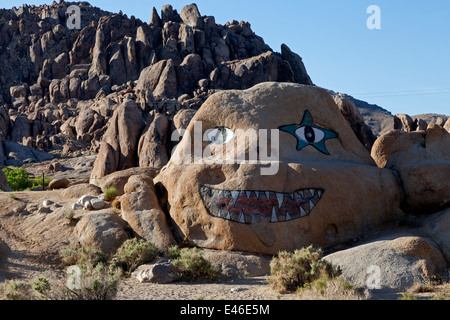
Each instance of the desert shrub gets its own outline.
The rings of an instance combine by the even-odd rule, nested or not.
[[[65,215],[65,219],[67,220],[69,224],[72,224],[76,222],[78,220],[76,219],[75,218],[75,211],[71,210],[73,211],[71,211]]]
[[[63,262],[66,266],[77,265],[81,266],[86,265],[90,265],[94,267],[100,263],[106,264],[108,260],[108,256],[103,252],[97,248],[88,246],[79,248],[71,246],[64,249],[59,253],[61,257]]]
[[[442,300],[449,301],[450,299],[450,294],[446,293],[440,293],[438,294],[433,296],[430,300]]]
[[[115,200],[118,194],[118,192],[116,188],[114,187],[109,187],[104,193],[104,200],[107,201],[111,201]]]
[[[177,246],[173,246],[169,247],[166,254],[169,259],[176,260],[176,259],[180,258],[181,254],[181,249]]]
[[[67,266],[74,266],[78,273],[76,274],[68,274],[68,282],[72,284],[71,288],[67,287],[67,283],[62,283],[60,280],[51,282],[51,290],[46,290],[42,295],[45,299],[54,300],[110,300],[114,298],[117,292],[117,289],[121,274],[113,264],[108,264],[108,255],[97,248],[89,246],[81,247],[71,246],[64,249],[60,254],[63,262]],[[37,286],[37,288],[42,287],[46,289],[44,281],[43,286]]]
[[[272,288],[276,291],[280,293],[295,292],[299,288],[303,287],[307,284],[312,282],[324,276],[331,278],[337,277],[340,273],[340,270],[335,268],[327,261],[323,259],[323,253],[321,249],[316,250],[311,245],[310,247],[297,250],[292,253],[284,251],[280,252],[277,257],[274,257],[271,262],[271,273],[268,280]]]
[[[67,265],[73,266],[79,272],[67,272],[67,279],[59,277],[49,278],[45,276],[41,276],[35,280],[26,282],[8,281],[0,285],[0,300],[110,300],[114,299],[117,293],[119,282],[121,278],[121,272],[113,265],[107,263],[107,255],[95,248],[91,247],[84,247],[80,248],[68,247],[61,254],[63,262]]]
[[[129,239],[123,243],[114,256],[114,260],[116,264],[122,268],[126,273],[132,273],[135,269],[141,265],[151,262],[156,259],[159,253],[158,249],[155,245],[148,242],[144,240],[138,240],[135,238]]]
[[[34,291],[40,294],[41,297],[45,297],[51,290],[51,284],[48,278],[42,276],[37,279],[33,281],[31,285]]]
[[[347,300],[366,300],[370,298],[370,294],[368,290],[364,291],[355,288],[347,281],[341,277],[331,278],[325,275],[322,276],[322,277],[297,289],[297,295],[302,300],[340,300],[338,301]]]
[[[32,283],[32,287],[40,300],[111,300],[115,298],[120,280],[120,273],[112,265],[108,265],[101,262],[94,266],[89,263],[81,265],[77,268],[78,272],[67,272],[67,279],[55,278],[50,280],[45,277],[41,277]]]
[[[206,279],[214,281],[220,277],[220,272],[214,268],[210,262],[204,258],[200,249],[196,248],[186,248],[180,249],[177,247],[173,247],[169,249],[168,256],[169,258],[173,259],[173,265],[178,269],[179,273],[178,275],[179,281],[184,281],[191,282],[202,279]]]
[[[30,284],[22,281],[10,280],[0,284],[0,300],[34,300],[35,298],[32,288]]]
[[[110,300],[114,299],[117,293],[119,281],[120,281],[120,272],[116,269],[114,265],[110,265],[100,262],[94,266],[89,264],[83,265],[80,269],[78,282],[76,287],[70,289],[66,287],[57,291],[58,293],[57,300]]]
[[[402,296],[397,299],[400,300],[404,300],[402,301],[409,300],[417,300],[417,299],[414,295],[407,293],[402,293]]]

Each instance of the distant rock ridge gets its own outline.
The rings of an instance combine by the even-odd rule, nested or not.
[[[61,2],[49,5],[27,6],[0,11],[0,136],[2,141],[0,151],[0,165],[19,166],[27,162],[40,160],[28,156],[30,152],[13,152],[11,142],[42,152],[71,155],[86,151],[100,154],[92,176],[96,179],[113,172],[139,166],[161,168],[166,164],[175,145],[170,141],[169,132],[184,129],[200,107],[211,95],[221,90],[248,89],[262,82],[286,82],[314,85],[300,56],[283,43],[280,53],[274,51],[252,30],[249,22],[230,21],[223,25],[216,24],[214,17],[202,15],[195,4],[184,6],[179,13],[170,5],[165,5],[159,13],[153,6],[149,23],[121,13],[114,14],[92,6],[86,2]],[[330,92],[359,140],[369,152],[378,136],[394,128],[394,116],[383,109],[345,95]],[[81,30],[67,28],[67,7],[77,4],[81,13]],[[425,126],[417,120],[416,128]],[[53,156],[41,154],[45,159]]]
[[[269,81],[290,82],[313,85],[301,58],[284,44],[280,53],[274,52],[263,40],[252,31],[249,23],[233,21],[222,25],[216,24],[214,17],[201,15],[195,4],[185,6],[179,13],[168,4],[159,12],[153,7],[150,23],[145,23],[133,16],[129,17],[121,12],[114,14],[92,6],[86,2],[69,2],[61,1],[50,5],[27,6],[0,11],[0,132],[4,139],[43,151],[58,150],[63,153],[71,153],[78,150],[99,151],[103,135],[114,112],[123,103],[131,99],[136,103],[145,127],[149,127],[152,117],[148,113],[153,110],[171,121],[178,111],[185,109],[197,110],[210,95],[219,90],[238,89],[247,89],[258,83]],[[78,5],[81,13],[81,30],[67,28],[67,8],[71,5]],[[15,158],[16,164],[21,161]]]

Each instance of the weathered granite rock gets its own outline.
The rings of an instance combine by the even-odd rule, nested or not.
[[[313,244],[323,247],[332,246],[364,235],[368,230],[394,222],[400,211],[401,194],[393,171],[379,168],[359,141],[327,91],[316,87],[282,83],[264,83],[243,91],[225,91],[214,94],[203,105],[193,119],[169,163],[155,179],[155,183],[161,183],[167,191],[167,208],[175,225],[176,237],[203,248],[252,252],[262,254],[275,254],[281,250],[292,250]],[[280,145],[275,149],[276,159],[272,159],[270,168],[256,161],[267,154],[263,150],[265,143],[257,144],[258,139],[251,136],[249,143],[238,143],[241,137],[248,129],[279,129]],[[209,137],[210,143],[203,141],[199,154],[193,138],[196,130]],[[202,131],[195,127],[202,123]],[[244,158],[247,162],[237,161]]]

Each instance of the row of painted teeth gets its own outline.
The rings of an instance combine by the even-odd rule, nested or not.
[[[246,196],[248,201],[254,195],[258,200],[264,198],[269,199],[274,196],[278,201],[278,207],[281,208],[284,202],[285,197],[289,197],[292,201],[304,201],[313,198],[317,195],[320,200],[324,192],[321,190],[317,190],[313,189],[303,190],[292,193],[281,193],[265,191],[235,191],[217,190],[210,188],[206,187],[202,187],[200,191],[204,194],[209,192],[209,196],[213,198],[231,198],[234,206],[236,206],[237,199],[241,196]]]
[[[216,213],[216,217],[235,222],[238,222],[244,224],[252,224],[261,223],[261,220],[264,220],[264,222],[276,223],[281,222],[286,222],[300,218],[308,216],[314,207],[314,203],[310,202],[310,208],[305,211],[300,205],[300,209],[298,213],[294,215],[295,214],[286,213],[286,215],[281,215],[277,214],[277,211],[275,207],[273,207],[271,216],[270,221],[266,221],[267,219],[263,217],[258,215],[246,216],[243,212],[239,215],[225,211],[220,210]]]

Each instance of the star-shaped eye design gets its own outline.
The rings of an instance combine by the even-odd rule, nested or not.
[[[297,150],[300,151],[308,146],[313,146],[319,151],[327,155],[330,155],[325,145],[326,140],[338,138],[339,134],[333,131],[326,128],[320,127],[314,124],[313,119],[310,112],[306,110],[304,117],[300,125],[295,124],[291,125],[281,126],[279,130],[289,133],[296,137],[298,141]]]

